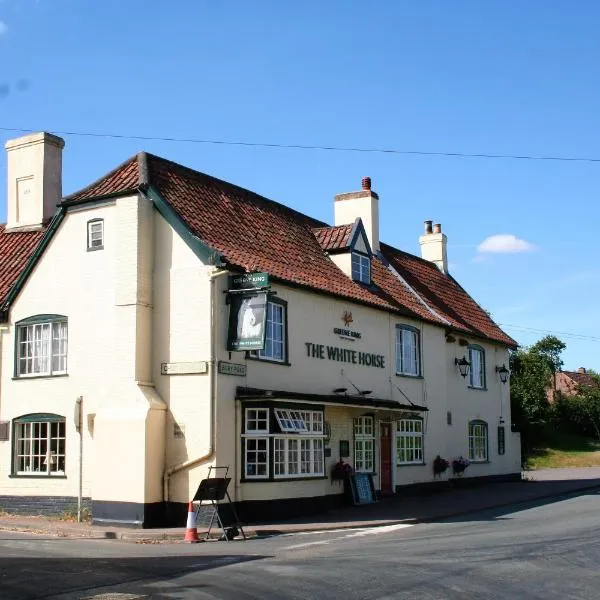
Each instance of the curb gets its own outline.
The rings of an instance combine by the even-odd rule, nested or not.
[[[287,534],[362,528],[374,528],[400,524],[406,524],[429,523],[508,506],[519,506],[550,498],[563,498],[587,490],[600,488],[600,481],[592,484],[584,485],[567,490],[538,495],[530,498],[514,499],[468,509],[462,509],[441,513],[434,516],[412,517],[397,519],[384,519],[376,521],[364,521],[328,523],[309,523],[290,528],[283,528],[275,526],[257,529],[250,526],[243,527],[248,539],[261,539]],[[119,529],[94,531],[69,527],[44,526],[43,524],[31,524],[19,523],[11,524],[0,519],[0,531],[8,531],[50,535],[61,538],[69,538],[109,540],[137,543],[170,542],[184,542],[184,530],[173,532],[152,533],[151,530],[129,531],[119,531]],[[207,530],[198,530],[199,537],[205,534]]]

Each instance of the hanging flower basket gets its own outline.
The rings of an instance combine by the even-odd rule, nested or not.
[[[349,463],[345,463],[341,458],[339,461],[334,464],[331,470],[331,476],[332,480],[344,480],[348,476],[354,474],[354,469]]]
[[[467,467],[470,465],[469,460],[461,456],[456,458],[452,461],[452,467],[454,475],[462,475]]]
[[[447,470],[450,464],[448,460],[440,457],[438,454],[433,461],[433,468],[434,476],[439,476]]]

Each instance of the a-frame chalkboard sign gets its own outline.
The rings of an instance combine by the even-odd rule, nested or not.
[[[369,504],[377,501],[375,491],[372,475],[367,473],[356,473],[349,476],[348,482],[350,486],[352,501],[354,505]]]

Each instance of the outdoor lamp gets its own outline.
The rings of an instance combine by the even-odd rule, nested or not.
[[[467,376],[469,372],[470,364],[470,363],[464,356],[460,359],[455,358],[455,364],[458,365],[459,371],[461,375],[463,378]]]
[[[498,374],[501,382],[504,384],[507,382],[510,372],[506,367],[504,363],[501,367],[496,366],[496,371]]]

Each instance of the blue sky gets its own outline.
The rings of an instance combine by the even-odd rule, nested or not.
[[[0,127],[54,131],[417,151],[584,157],[600,157],[600,86],[597,67],[600,62],[600,4],[590,1],[410,2],[330,0],[297,2],[180,0],[171,3],[142,0],[0,0]],[[600,312],[597,308],[600,280],[596,227],[600,225],[600,163],[489,159],[268,148],[65,135],[64,194],[85,186],[139,150],[153,152],[253,190],[327,222],[333,219],[333,195],[358,189],[362,176],[369,175],[380,198],[382,240],[415,254],[425,218],[440,222],[448,237],[451,273],[519,344],[532,344],[547,331],[581,334],[558,336],[566,342],[565,370],[585,366],[600,370]],[[5,182],[0,189],[0,218],[6,219]],[[0,152],[1,181],[5,181],[6,157]],[[20,133],[0,130],[2,143]]]

